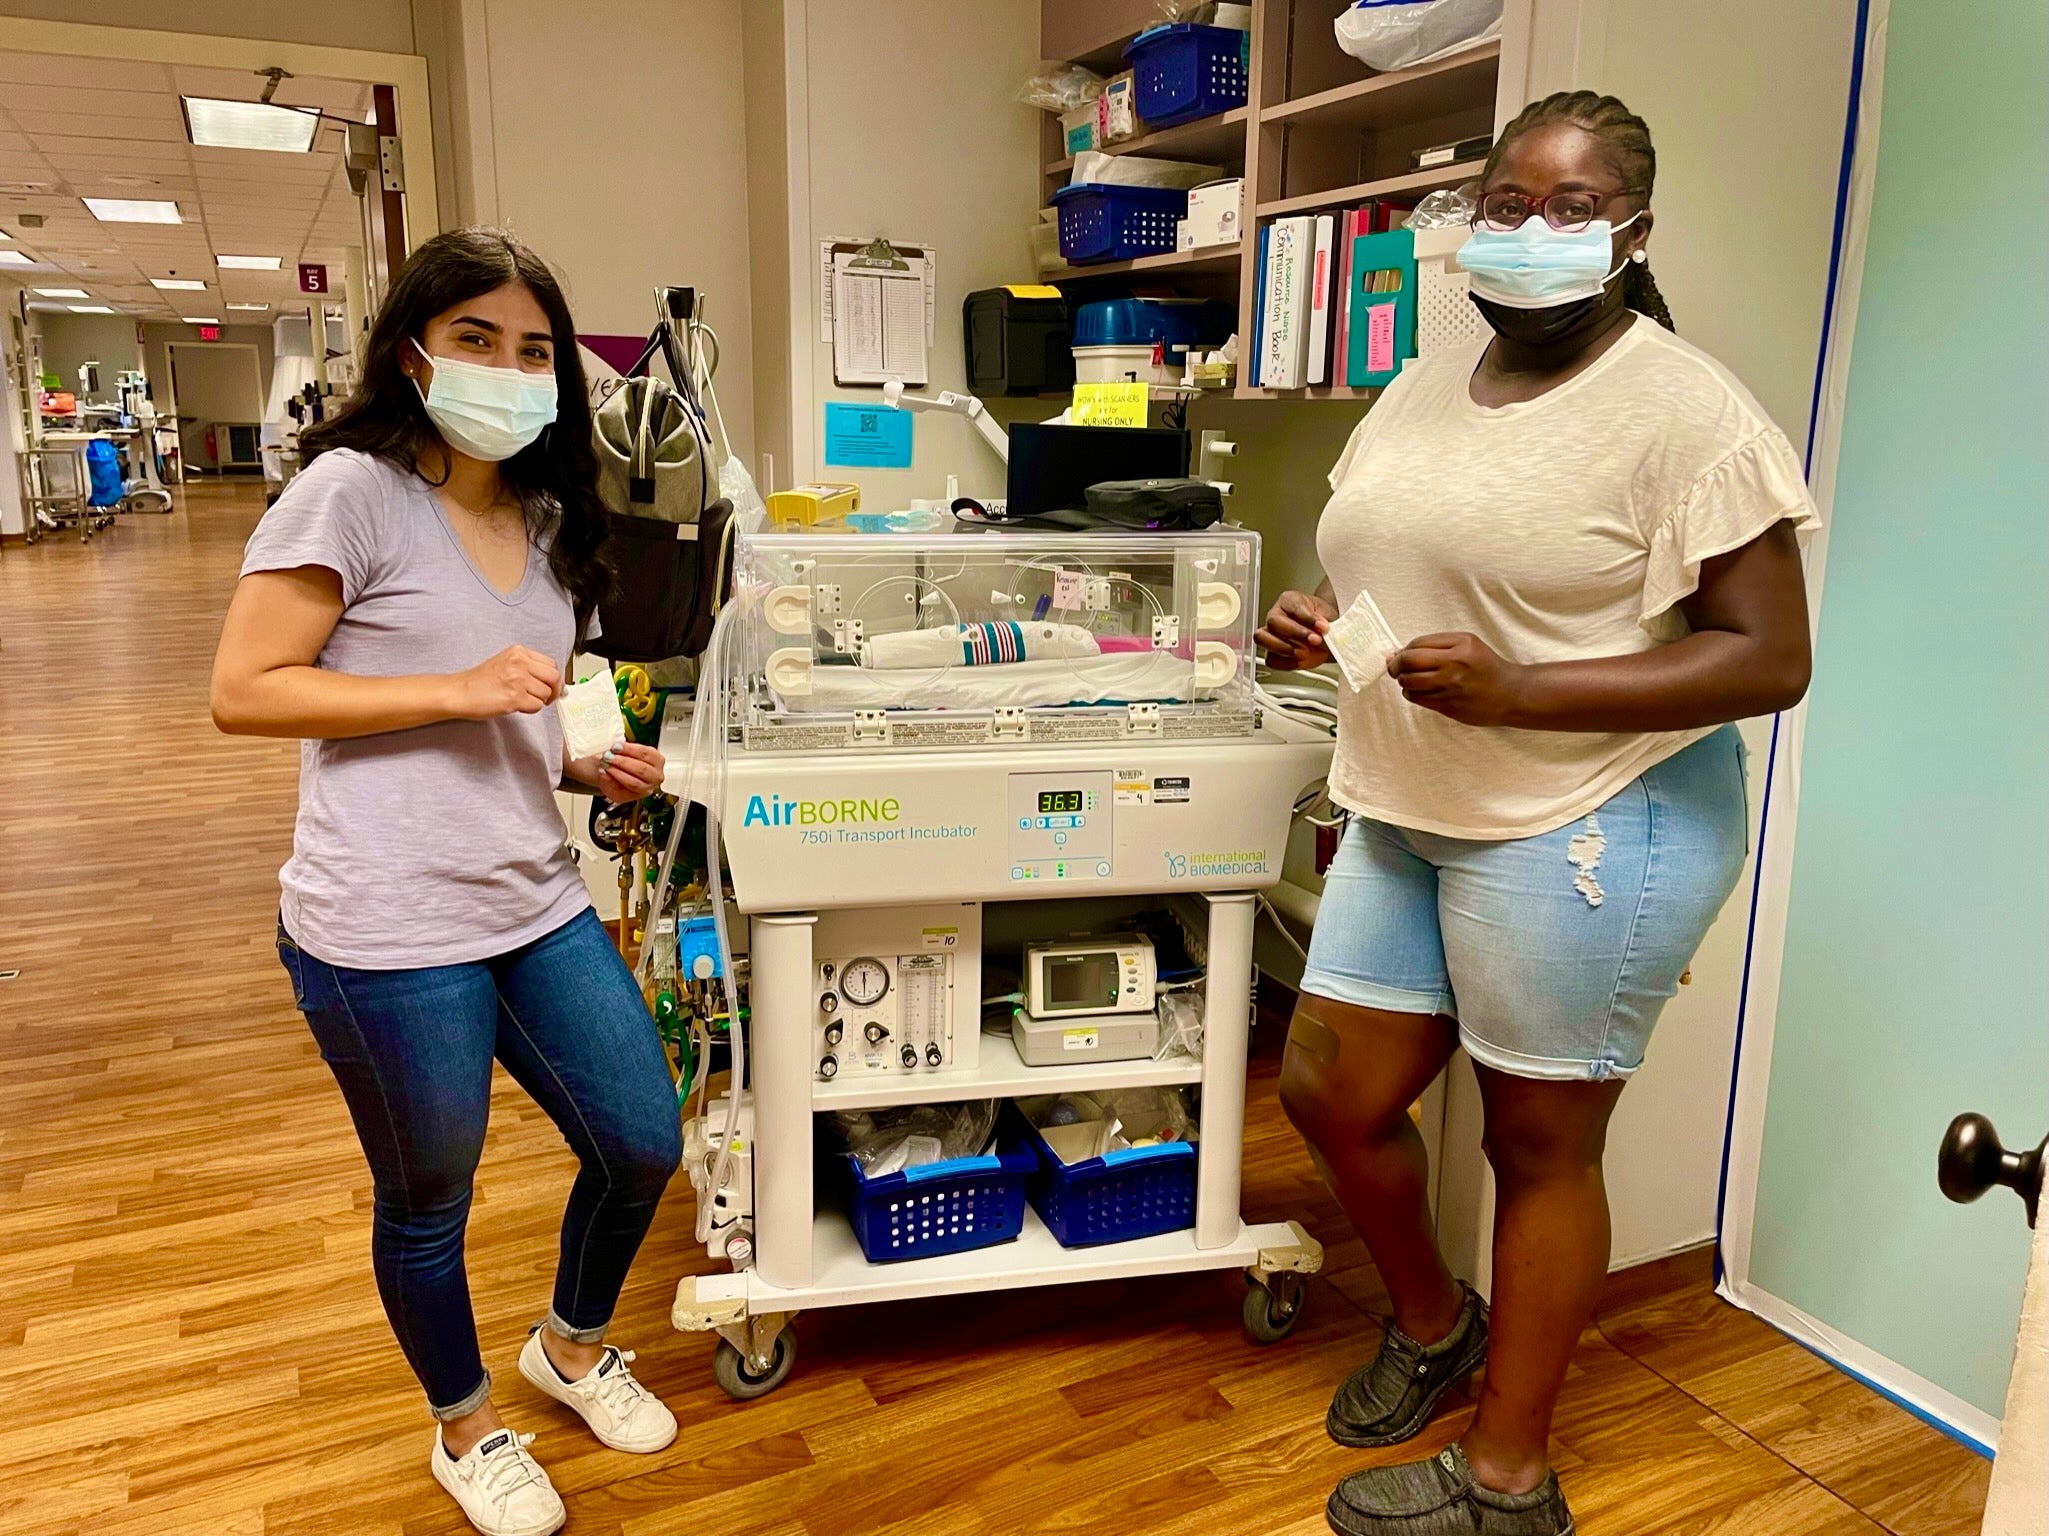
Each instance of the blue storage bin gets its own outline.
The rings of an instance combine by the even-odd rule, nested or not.
[[[995,1154],[944,1161],[870,1179],[850,1153],[843,1160],[850,1173],[848,1213],[856,1237],[869,1263],[883,1263],[955,1253],[1014,1240],[1022,1230],[1026,1182],[1039,1166],[1036,1152],[1007,1130]]]
[[[1180,1142],[1116,1151],[1072,1165],[1062,1163],[1036,1129],[1018,1117],[1038,1164],[1027,1188],[1031,1204],[1055,1239],[1066,1248],[1124,1241],[1193,1227],[1195,1220],[1198,1151],[1193,1143]]]
[[[1221,345],[1237,327],[1236,306],[1213,300],[1167,300],[1147,298],[1123,298],[1082,304],[1075,313],[1071,345],[1078,347],[1148,345],[1163,343],[1172,350]]]
[[[1107,184],[1080,184],[1061,188],[1052,198],[1059,217],[1059,236],[1062,258],[1074,265],[1130,259],[1175,250],[1177,224],[1187,213],[1186,190]]]
[[[1249,90],[1249,31],[1189,23],[1173,23],[1144,32],[1125,49],[1125,59],[1133,66],[1136,110],[1148,129],[1157,129],[1221,113],[1246,104]]]

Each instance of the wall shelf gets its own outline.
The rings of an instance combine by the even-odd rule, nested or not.
[[[1322,400],[1371,402],[1380,392],[1379,388],[1329,385],[1308,386],[1295,389],[1273,389],[1261,386],[1239,385],[1233,391],[1233,397],[1240,400]]]
[[[1374,198],[1454,186],[1478,176],[1484,165],[1483,161],[1471,160],[1313,193],[1260,203],[1256,210],[1258,218],[1266,219],[1360,203]]]
[[[1378,128],[1409,120],[1433,118],[1492,99],[1501,45],[1499,39],[1452,58],[1399,71],[1377,75],[1263,109],[1259,116],[1262,124],[1362,130]]]
[[[1238,266],[1242,258],[1242,245],[1234,242],[1187,252],[1171,252],[1128,260],[1059,268],[1043,275],[1043,280],[1052,283],[1070,282],[1096,278],[1160,272],[1187,274],[1222,271]]]
[[[1206,163],[1242,164],[1245,153],[1245,126],[1251,116],[1248,108],[1241,107],[1216,115],[1180,124],[1105,147],[1102,152],[1115,155],[1136,154]],[[1070,156],[1047,163],[1043,169],[1045,175],[1060,175],[1072,171],[1075,157]]]

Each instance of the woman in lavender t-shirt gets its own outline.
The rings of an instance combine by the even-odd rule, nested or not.
[[[566,778],[623,802],[656,790],[664,764],[654,749],[631,744],[594,759],[569,761],[552,701],[608,581],[588,404],[572,321],[557,282],[537,256],[497,232],[461,229],[426,241],[398,275],[368,337],[361,388],[334,419],[303,436],[310,461],[251,535],[214,666],[212,716],[226,732],[302,738],[301,788],[293,854],[284,869],[277,945],[297,1002],[342,1090],[375,1178],[372,1259],[387,1317],[438,1421],[431,1470],[486,1536],[538,1536],[561,1526],[564,1508],[544,1473],[493,1407],[464,1275],[464,1236],[496,1058],[551,1116],[582,1161],[564,1216],[552,1305],[518,1359],[528,1381],[577,1410],[608,1447],[651,1453],[674,1439],[674,1416],[630,1374],[630,1356],[602,1342],[627,1271],[680,1157],[678,1117],[654,1026],[636,986],[599,924],[567,847],[553,792]]]

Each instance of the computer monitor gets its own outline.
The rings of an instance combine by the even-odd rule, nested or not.
[[[1086,507],[1086,487],[1108,481],[1186,478],[1190,459],[1190,435],[1181,429],[1123,428],[1019,423],[1009,429],[1006,521],[1053,511]]]

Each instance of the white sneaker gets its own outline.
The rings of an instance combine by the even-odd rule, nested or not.
[[[567,1511],[545,1472],[526,1449],[534,1437],[501,1427],[487,1435],[462,1457],[451,1459],[438,1426],[430,1466],[437,1481],[454,1497],[473,1526],[485,1536],[548,1536],[563,1526]]]
[[[582,1416],[599,1441],[610,1448],[633,1453],[651,1453],[667,1447],[676,1438],[678,1423],[669,1409],[633,1377],[629,1367],[635,1353],[607,1346],[597,1365],[579,1381],[566,1382],[545,1352],[539,1329],[530,1336],[517,1362],[521,1375],[542,1393],[573,1408]]]

